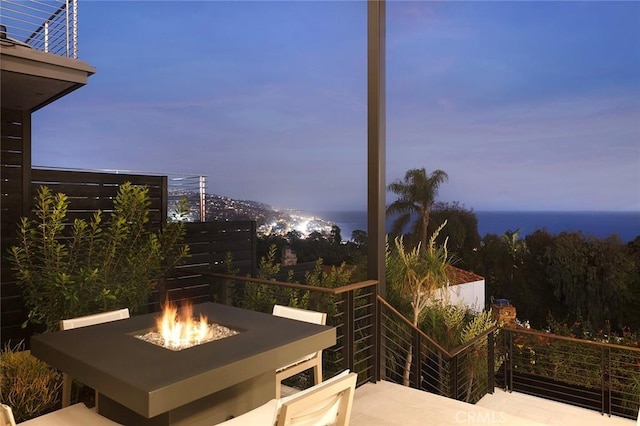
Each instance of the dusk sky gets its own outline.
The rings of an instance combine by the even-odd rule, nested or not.
[[[207,175],[207,192],[268,203],[275,207],[317,211],[366,209],[366,90],[367,6],[365,1],[198,1],[79,1],[79,58],[98,68],[88,85],[33,114],[33,165],[91,169],[110,169]],[[401,178],[409,168],[443,169],[450,177],[438,194],[441,201],[457,201],[474,210],[555,210],[640,211],[640,2],[387,2],[387,182]]]

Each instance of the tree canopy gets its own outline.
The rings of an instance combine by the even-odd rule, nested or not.
[[[403,180],[397,180],[388,185],[388,190],[396,194],[398,198],[386,207],[387,216],[396,216],[393,222],[391,233],[394,237],[402,234],[405,228],[412,220],[411,233],[418,236],[418,241],[423,248],[427,248],[428,230],[430,216],[440,185],[448,180],[448,176],[444,171],[437,169],[428,175],[425,168],[407,170]]]

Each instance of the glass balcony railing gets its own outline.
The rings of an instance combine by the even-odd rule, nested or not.
[[[74,59],[78,59],[78,35],[77,0],[20,1],[6,0],[0,0],[0,40],[4,46],[6,43],[25,46],[37,50]]]

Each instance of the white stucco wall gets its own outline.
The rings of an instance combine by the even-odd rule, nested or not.
[[[485,281],[483,278],[482,280],[461,284],[450,286],[448,288],[448,303],[456,305],[464,305],[477,312],[482,312],[485,307]],[[435,298],[442,300],[442,293]]]

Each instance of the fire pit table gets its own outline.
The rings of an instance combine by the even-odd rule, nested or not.
[[[306,355],[335,344],[336,334],[334,328],[281,318],[271,315],[213,303],[193,305],[194,314],[207,316],[209,321],[236,330],[239,334],[177,351],[170,350],[134,337],[155,328],[158,312],[93,326],[38,335],[31,337],[31,353],[35,356],[93,388],[99,392],[99,413],[119,423],[138,426],[159,425],[211,425],[255,408],[275,397],[275,370]]]

